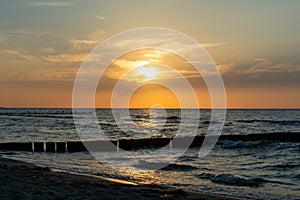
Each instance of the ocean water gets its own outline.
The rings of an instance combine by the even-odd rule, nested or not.
[[[245,142],[219,141],[205,158],[198,158],[199,148],[188,149],[181,157],[162,169],[154,171],[144,169],[139,166],[160,162],[160,160],[147,157],[148,153],[152,151],[159,155],[160,151],[149,149],[136,150],[138,159],[128,158],[120,163],[131,166],[125,170],[119,170],[98,161],[88,152],[62,153],[28,152],[1,152],[2,156],[26,161],[49,167],[83,173],[123,179],[146,184],[160,184],[166,186],[186,189],[227,196],[241,197],[247,199],[300,199],[300,143],[276,142],[265,141]],[[64,141],[75,141],[80,140],[75,127],[71,109],[0,109],[0,143],[9,142]],[[128,127],[129,131],[124,132],[114,119],[110,109],[96,109],[98,121],[105,135],[113,139],[125,138],[174,137],[181,125],[181,111],[174,109],[164,111],[160,110],[132,109],[129,116],[124,118],[122,126]],[[232,135],[237,134],[259,134],[283,132],[295,132],[300,134],[300,110],[227,110],[227,115],[222,134]],[[210,110],[200,110],[200,116],[196,115],[194,110],[188,110],[191,121],[195,120],[198,124],[197,135],[205,135],[210,123],[221,123],[217,121],[211,122],[210,118],[211,114]],[[113,153],[99,152],[103,158],[113,158]],[[84,139],[93,139],[94,135],[86,133]],[[132,129],[132,123],[136,124],[138,129]],[[183,149],[171,149],[180,153]],[[82,109],[82,114],[90,111]],[[186,131],[185,135],[190,136],[190,132]],[[162,156],[161,162],[167,158]],[[185,124],[188,130],[190,124]],[[121,108],[118,112],[125,112]]]

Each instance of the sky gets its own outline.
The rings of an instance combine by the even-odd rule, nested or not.
[[[300,108],[300,25],[300,0],[229,0],[225,1],[209,0],[154,0],[150,1],[130,0],[113,0],[109,1],[99,0],[80,1],[56,0],[1,0],[0,12],[0,107],[72,107],[72,90],[77,71],[89,52],[101,42],[114,35],[132,28],[149,27],[160,27],[173,29],[183,33],[193,38],[204,47],[216,64],[222,76],[226,90],[228,108]],[[142,56],[150,54],[155,57],[163,55],[152,70],[147,66],[139,73],[140,79],[129,80],[139,82],[154,80],[162,73],[158,65],[164,63],[184,69],[189,68],[183,61],[173,55],[151,52],[136,52],[123,57],[111,64],[110,69],[128,69],[133,63],[137,67],[141,67],[141,61],[149,61]],[[130,102],[131,107],[143,107],[156,102],[164,104],[168,107],[176,107],[178,103],[173,94],[165,88],[153,85],[139,89],[133,96]],[[113,75],[108,71],[102,86],[97,90],[96,107],[110,107],[110,97],[113,85],[121,74]],[[190,81],[196,93],[202,107],[210,107],[210,98],[201,85],[203,81],[194,79],[202,79],[185,74],[186,78]],[[149,100],[148,96],[153,96],[153,102]],[[168,102],[161,102],[166,99],[173,99]]]

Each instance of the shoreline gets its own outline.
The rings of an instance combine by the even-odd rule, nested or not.
[[[33,164],[0,157],[0,188],[2,192],[0,194],[0,199],[183,199],[222,200],[239,199],[235,198],[225,197],[197,192],[172,188],[168,188],[157,185],[142,185],[127,181],[116,179],[106,178],[99,176],[87,175],[60,170],[55,170],[45,167],[40,167]]]

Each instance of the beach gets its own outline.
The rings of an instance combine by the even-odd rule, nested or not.
[[[82,175],[71,173],[54,171],[49,168],[41,167],[28,163],[13,160],[4,158],[0,158],[0,187],[1,191],[0,195],[0,199],[201,199],[206,200],[210,199],[214,200],[231,199],[231,198],[220,197],[201,193],[176,189],[162,187],[158,185],[141,185],[128,182],[123,182],[116,179],[108,179],[94,176]]]

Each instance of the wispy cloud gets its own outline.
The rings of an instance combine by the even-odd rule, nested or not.
[[[100,42],[101,41],[95,40],[71,40],[73,44],[85,44],[89,45],[92,44],[96,44]]]
[[[4,52],[2,53],[9,55],[18,57],[31,62],[40,62],[40,59],[38,57],[25,53],[21,52],[17,50],[13,50],[5,49],[1,51]]]
[[[108,19],[106,17],[98,15],[96,15],[96,18],[102,21],[107,21]]]
[[[45,55],[38,55],[26,53],[23,52],[18,50],[5,49],[0,51],[0,53],[7,55],[14,56],[19,58],[30,62],[31,63],[40,63],[44,64],[49,63],[55,63],[57,64],[62,63],[66,64],[75,63],[79,63],[83,62],[83,61],[87,55],[87,53],[74,53],[76,52],[70,53],[61,53],[55,52],[55,50],[51,47],[47,47],[49,48],[40,49],[40,53],[42,53]]]
[[[230,69],[230,66],[226,65],[217,65],[217,67],[220,73],[223,74],[227,73]]]
[[[60,81],[58,80],[65,81],[73,81],[77,71],[78,70],[77,67],[65,67],[63,68],[56,68],[53,71],[49,72],[49,70],[43,70],[35,71],[35,76],[30,79],[33,80],[43,80],[41,81],[50,80]]]
[[[26,67],[22,68],[17,71],[11,70],[7,68],[8,69],[0,69],[0,81],[10,81],[8,80],[15,81],[73,81],[75,76],[78,69],[77,67],[61,67],[53,66],[51,70],[43,68],[30,68]]]
[[[96,40],[92,39],[86,38],[88,39],[67,39],[71,46],[70,47],[67,51],[68,54],[86,54],[86,55],[101,41],[94,39]]]
[[[57,7],[63,7],[70,6],[71,4],[71,2],[61,1],[61,2],[45,1],[41,1],[37,2],[33,2],[29,3],[30,5],[35,6],[42,6]]]
[[[234,63],[222,64],[218,65],[219,71],[223,74],[229,73],[233,75],[248,75],[253,77],[257,77],[261,75],[261,74],[272,73],[287,73],[300,72],[300,63],[296,62],[288,61],[275,62],[269,59],[263,58],[255,58],[251,60],[246,60],[241,63],[237,62],[238,63]]]
[[[7,38],[3,36],[0,35],[0,44],[5,43],[7,40]]]
[[[52,47],[48,47],[46,48],[40,49],[41,52],[47,54],[54,54],[55,52],[54,48]]]
[[[52,34],[56,32],[44,31],[36,31],[20,30],[0,30],[0,34],[7,34],[11,35],[16,34],[16,35],[19,34]]]
[[[84,60],[87,55],[88,54],[72,54],[67,53],[65,54],[49,55],[43,57],[44,60],[50,63],[80,63]]]
[[[202,47],[204,48],[208,48],[222,46],[228,44],[224,42],[212,42],[210,43],[201,43]]]
[[[247,70],[244,71],[244,73],[258,73],[267,72],[271,73],[276,72],[287,72],[292,73],[290,72],[300,71],[300,64],[298,63],[285,61],[281,62],[274,62],[268,59],[255,59],[253,60],[257,62]]]

